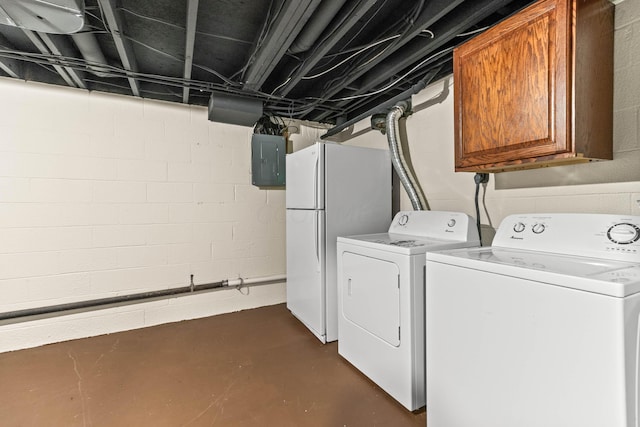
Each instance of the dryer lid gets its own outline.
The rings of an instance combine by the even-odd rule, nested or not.
[[[436,262],[474,269],[507,276],[565,287],[617,297],[623,297],[640,292],[640,263],[576,256],[546,252],[511,249],[495,247],[485,248],[465,248],[431,253],[427,253],[427,263]]]

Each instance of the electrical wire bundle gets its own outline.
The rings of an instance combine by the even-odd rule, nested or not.
[[[254,127],[254,134],[261,134],[283,136],[286,131],[287,127],[282,119],[278,117],[270,115],[263,115],[256,123]]]

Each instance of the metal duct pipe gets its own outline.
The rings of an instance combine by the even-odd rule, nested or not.
[[[89,71],[100,77],[109,77],[110,75],[104,66],[108,66],[109,65],[102,51],[94,34],[84,28],[83,27],[83,32],[74,33],[71,36],[77,47],[87,64]]]
[[[313,15],[312,19],[309,20],[293,43],[288,50],[292,53],[300,53],[309,50],[314,44],[345,3],[347,0],[324,0],[319,5]]]
[[[134,294],[124,295],[93,300],[75,302],[50,306],[33,308],[1,313],[0,314],[0,321],[21,319],[21,318],[44,315],[117,304],[133,303],[165,297],[176,296],[198,292],[223,288],[233,287],[239,289],[245,286],[261,284],[272,284],[286,280],[286,275],[280,275],[276,276],[272,276],[244,279],[240,278],[236,279],[228,279],[220,281],[197,285],[193,284],[193,276],[191,277],[192,281],[190,285],[185,287],[164,289]]]
[[[398,102],[387,115],[386,122],[387,138],[389,145],[391,156],[391,161],[396,172],[411,201],[414,210],[425,210],[427,206],[426,200],[420,189],[414,176],[408,169],[406,161],[403,154],[400,142],[399,121],[407,108],[406,102]]]

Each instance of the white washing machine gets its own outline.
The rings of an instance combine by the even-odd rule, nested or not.
[[[491,247],[426,254],[426,346],[427,420],[429,427],[638,427],[639,395],[640,236],[640,217],[590,214],[509,215],[500,225]]]
[[[338,352],[342,356],[408,409],[414,410],[424,406],[424,276],[425,254],[427,250],[473,246],[479,246],[478,236],[474,220],[465,214],[449,212],[423,211],[407,211],[396,214],[387,233],[344,237],[337,237],[338,292],[339,297],[338,340]]]

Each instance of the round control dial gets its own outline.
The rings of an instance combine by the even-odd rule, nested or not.
[[[404,214],[402,215],[401,215],[398,221],[399,225],[404,225],[408,222],[409,218],[408,215]]]
[[[540,223],[537,223],[533,225],[532,229],[533,233],[538,234],[539,234],[545,231],[546,228],[544,224]]]
[[[628,223],[618,223],[609,228],[607,232],[607,236],[612,243],[621,244],[630,244],[635,242],[639,240],[640,236],[640,228],[634,224]]]
[[[454,219],[450,219],[447,224],[448,228],[449,226],[450,228],[455,226],[456,224],[456,220]]]
[[[519,222],[514,225],[513,230],[518,233],[523,232],[525,229],[525,224],[521,222]]]

